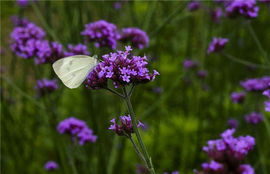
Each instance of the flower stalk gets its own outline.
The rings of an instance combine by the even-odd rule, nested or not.
[[[139,131],[137,127],[137,122],[135,116],[130,99],[129,93],[128,93],[126,88],[124,85],[123,90],[125,98],[125,101],[127,105],[131,118],[132,123],[135,134],[141,148],[144,159],[145,157],[146,164],[148,168],[151,173],[151,174],[155,174],[155,172],[150,156],[149,156],[145,146],[140,135]]]

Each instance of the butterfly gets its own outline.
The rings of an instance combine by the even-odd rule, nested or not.
[[[96,57],[97,56],[91,57],[84,55],[73,55],[75,56],[71,56],[60,59],[55,62],[54,62],[52,66],[54,71],[60,79],[64,84],[66,86],[71,89],[73,89],[79,87],[83,82],[94,67],[97,65],[98,61]]]

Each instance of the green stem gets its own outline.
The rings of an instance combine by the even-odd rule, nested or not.
[[[144,161],[146,165],[147,163],[145,159],[137,146],[132,138],[131,134],[128,138],[129,138],[132,143],[133,146],[135,150],[143,161]]]
[[[250,22],[248,24],[248,28],[251,34],[251,35],[253,38],[255,42],[258,47],[261,54],[263,58],[262,63],[268,63],[268,64],[270,63],[268,59],[267,58],[267,54],[263,48],[253,28]]]
[[[137,124],[135,116],[130,99],[130,97],[127,92],[125,85],[123,88],[125,99],[125,101],[127,105],[130,115],[131,115],[131,119],[133,127],[135,133],[140,146],[142,150],[143,155],[146,161],[147,166],[151,173],[151,174],[155,174],[155,171],[153,165],[151,161],[151,159],[148,154],[145,146],[140,135],[139,131],[137,127]]]

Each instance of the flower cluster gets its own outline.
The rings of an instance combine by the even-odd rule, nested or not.
[[[196,1],[192,1],[188,3],[187,7],[189,11],[194,11],[199,9],[201,5],[200,2]]]
[[[238,15],[245,16],[243,17],[250,18],[256,18],[258,15],[259,8],[260,7],[256,6],[256,0],[232,0],[230,1],[226,1],[225,3],[225,7],[226,15],[230,17],[234,17]]]
[[[221,16],[222,18],[223,13],[221,8],[217,8],[211,11],[211,16],[212,20],[216,23],[219,23],[220,21]]]
[[[237,128],[238,126],[238,120],[234,119],[235,118],[230,118],[227,122],[228,126],[231,128]]]
[[[264,95],[268,97],[268,101],[265,102],[265,111],[266,111],[270,112],[270,89],[269,89],[268,89],[264,91],[263,94]],[[270,88],[270,82],[269,84],[269,88]]]
[[[203,147],[203,149],[211,159],[210,163],[203,163],[202,166],[203,170],[199,171],[195,170],[195,174],[207,174],[211,173],[212,174],[235,173],[239,173],[244,174],[244,171],[252,171],[253,169],[249,165],[245,164],[241,164],[241,162],[248,153],[254,147],[255,143],[255,139],[249,135],[244,137],[242,136],[236,138],[232,136],[234,135],[235,129],[229,129],[224,131],[221,135],[221,139],[214,140],[210,140],[208,141],[208,145]],[[250,174],[254,174],[254,171],[253,173]]]
[[[69,134],[72,138],[73,140],[77,139],[77,140],[80,145],[84,145],[85,142],[96,142],[97,138],[97,136],[92,133],[94,132],[90,129],[88,127],[84,121],[77,119],[73,117],[71,117],[64,120],[59,123],[57,129],[60,134]]]
[[[34,87],[37,92],[37,97],[41,97],[54,91],[58,89],[57,81],[56,79],[50,80],[43,78],[45,79],[37,80],[36,86]]]
[[[209,44],[207,52],[209,54],[214,52],[218,52],[224,49],[225,45],[227,44],[228,40],[227,38],[220,38],[214,37],[211,43]]]
[[[232,99],[234,103],[242,103],[245,99],[246,93],[244,92],[233,92],[231,95],[231,99]]]
[[[36,47],[36,42],[44,38],[45,34],[44,30],[41,28],[32,23],[28,23],[24,26],[19,26],[15,27],[10,36],[11,40],[11,50],[16,53],[19,57],[22,57],[26,59],[30,58],[34,56],[37,50]]]
[[[248,91],[263,91],[267,89],[268,87],[269,82],[270,84],[270,76],[265,76],[261,78],[246,79],[248,80],[242,81],[241,80],[240,85]]]
[[[108,128],[116,133],[121,136],[130,136],[133,132],[134,134],[134,131],[130,115],[126,116],[120,116],[121,125],[117,125],[115,118],[114,117],[111,121],[112,125]],[[139,124],[138,122],[137,127],[144,127],[144,126],[139,120]]]
[[[53,63],[57,60],[64,57],[63,49],[62,45],[56,42],[53,42],[49,43],[49,41],[45,40],[40,41],[42,40],[36,42],[37,51],[36,53],[35,62],[36,64]]]
[[[95,46],[99,48],[99,47],[104,46],[111,47],[112,49],[116,49],[117,41],[119,37],[118,30],[117,32],[117,28],[114,24],[104,21],[105,20],[101,20],[91,23],[85,25],[85,30],[80,34],[83,35],[85,37],[85,41],[88,42],[95,42]]]
[[[145,83],[155,79],[155,76],[159,74],[155,69],[153,74],[150,74],[146,66],[148,64],[146,56],[142,57],[138,56],[131,56],[130,51],[132,50],[130,46],[126,46],[126,51],[118,51],[114,53],[107,54],[103,56],[104,61],[100,63],[91,71],[86,80],[86,86],[90,89],[98,89],[107,87],[107,80],[111,79],[116,88],[122,85]]]
[[[137,28],[126,28],[122,29],[122,32],[119,40],[120,40],[125,43],[129,42],[130,41],[132,45],[132,46],[136,47],[140,49],[144,49],[143,48],[148,46],[149,42],[149,39],[145,31],[141,30]]]
[[[17,0],[16,3],[17,5],[23,8],[28,6],[29,5],[29,1],[27,0]]]
[[[246,122],[249,123],[254,124],[258,124],[258,123],[263,121],[263,117],[261,113],[252,112],[252,113],[246,115],[245,118]]]
[[[171,174],[179,174],[179,172],[177,171],[173,171]],[[163,174],[169,174],[168,172],[164,172]]]
[[[20,16],[14,15],[10,17],[10,19],[14,27],[23,26],[24,27],[29,23],[30,23],[27,19],[23,18],[18,17]]]
[[[45,167],[44,165],[45,170],[49,171],[53,171],[57,169],[58,169],[58,164],[56,162],[52,161],[48,161],[47,163],[46,161]]]
[[[199,66],[199,62],[195,60],[189,59],[185,59],[183,62],[183,67],[186,69],[193,69],[198,67]]]
[[[87,50],[87,46],[83,44],[79,43],[81,44],[78,44],[74,46],[71,44],[68,45],[68,51],[65,51],[64,54],[65,57],[69,56],[78,55],[90,55],[90,54]]]

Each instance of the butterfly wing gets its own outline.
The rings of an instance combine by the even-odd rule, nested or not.
[[[83,55],[74,55],[76,56],[72,56],[60,59],[53,64],[53,68],[55,72],[57,75],[65,85],[66,86],[71,89],[79,87],[83,82],[92,69],[96,66],[97,62],[97,59],[95,58]]]

